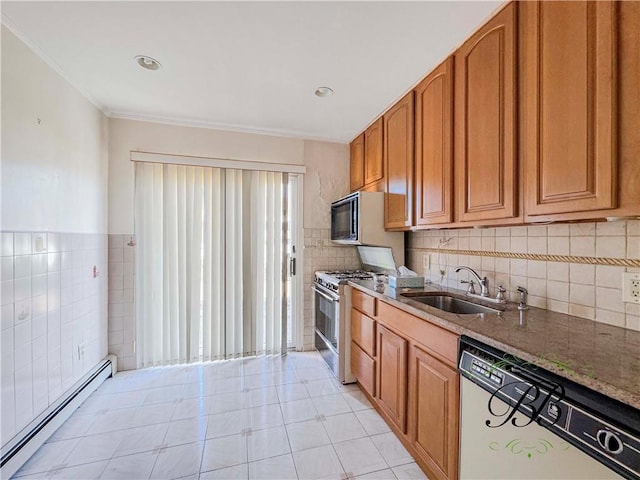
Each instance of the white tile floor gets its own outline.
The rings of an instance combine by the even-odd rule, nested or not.
[[[105,382],[16,474],[16,478],[77,479],[308,479],[422,479],[426,477],[388,427],[355,385],[344,386],[337,382],[317,353],[292,353],[284,357],[262,357],[194,365],[158,368],[119,373]]]

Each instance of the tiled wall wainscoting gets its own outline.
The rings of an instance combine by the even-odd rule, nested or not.
[[[507,289],[510,300],[517,301],[517,286],[528,288],[530,305],[640,331],[640,305],[622,302],[622,284],[623,272],[640,272],[639,267],[608,265],[595,263],[618,263],[636,264],[640,257],[640,220],[623,220],[612,222],[563,224],[498,228],[422,231],[408,234],[408,267],[423,273],[423,255],[430,254],[431,266],[425,273],[426,280],[455,288],[464,288],[460,281],[469,279],[469,273],[462,271],[456,274],[453,269],[458,265],[467,265],[488,278],[491,294],[495,296],[495,288],[501,284]],[[522,254],[534,254],[536,259],[509,258],[505,253]],[[565,256],[580,257],[567,261],[550,261],[551,256]]]
[[[314,279],[314,272],[320,270],[336,270],[361,268],[360,262],[356,248],[352,246],[343,246],[330,241],[330,229],[304,228],[304,333],[304,350],[315,350],[314,341],[313,293],[311,289]]]
[[[107,239],[105,234],[84,234],[53,232],[1,232],[1,239],[1,404],[1,441],[3,445],[49,406],[107,354]]]
[[[109,288],[108,329],[108,343],[109,353],[115,354],[118,358],[118,371],[137,369],[134,344],[135,338],[135,242],[134,235],[109,234],[108,238],[109,268],[109,279],[108,284]]]

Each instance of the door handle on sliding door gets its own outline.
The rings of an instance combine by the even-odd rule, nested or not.
[[[296,259],[295,257],[291,257],[289,263],[289,270],[290,276],[295,276],[296,274]]]

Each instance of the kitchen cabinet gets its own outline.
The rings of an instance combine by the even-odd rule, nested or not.
[[[352,341],[351,348],[351,367],[352,373],[355,377],[360,385],[371,397],[375,397],[376,393],[376,361],[368,355],[358,344]]]
[[[414,96],[413,91],[404,97],[383,115],[383,143],[384,147],[383,151],[386,188],[385,189],[385,205],[384,219],[385,229],[392,230],[405,230],[412,226],[413,218],[413,183],[414,161]]]
[[[415,225],[435,225],[453,222],[453,123],[453,56],[449,58],[435,69],[415,88]]]
[[[356,309],[366,315],[370,317],[376,317],[377,313],[377,302],[376,298],[366,294],[358,290],[353,289],[351,297],[352,299],[352,307]]]
[[[454,149],[456,178],[458,222],[466,222],[507,219],[518,215],[516,120],[516,101],[517,97],[516,4],[511,2],[482,26],[455,53],[455,90]]]
[[[360,190],[365,191],[385,191],[384,171],[383,138],[384,140],[383,123],[383,119],[381,116],[363,132],[350,143],[350,187],[352,192]]]
[[[382,116],[366,129],[364,135],[364,182],[365,186],[381,181],[384,176],[383,147],[383,120]]]
[[[409,354],[409,378],[408,382],[409,402],[408,422],[409,426],[409,441],[422,460],[427,463],[437,479],[454,479],[458,477],[459,433],[459,373],[436,358],[420,345],[412,345]]]
[[[522,54],[521,62],[523,117],[523,155],[525,167],[525,205],[526,219],[535,221],[535,215],[564,213],[615,208],[617,204],[617,159],[616,130],[617,107],[616,96],[617,27],[616,16],[617,2],[574,1],[570,2],[524,2],[520,5]]]
[[[371,317],[376,317],[377,299],[358,290],[352,289],[351,294],[351,358],[350,363],[352,373],[364,390],[373,398],[376,394],[376,375],[377,371],[376,352],[376,321]]]
[[[350,147],[350,189],[352,192],[360,190],[364,185],[364,132],[351,142]]]
[[[353,341],[368,355],[373,358],[376,354],[376,322],[374,320],[355,309],[352,309],[351,318],[351,336]]]
[[[375,307],[376,319],[369,318],[360,309],[352,308],[352,370],[362,388],[369,397],[375,407],[430,479],[455,480],[458,476],[459,400],[459,375],[456,370],[458,351],[458,336],[421,318],[415,316],[357,289],[352,289],[352,305]],[[373,330],[377,339],[374,354],[370,356],[372,348],[370,338]],[[373,371],[376,375],[375,382],[372,378]]]
[[[404,434],[406,433],[407,375],[407,349],[408,341],[383,326],[378,325],[378,338],[377,342],[378,360],[377,402],[379,406]]]

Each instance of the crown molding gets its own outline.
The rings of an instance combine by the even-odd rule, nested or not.
[[[21,41],[39,58],[69,84],[82,96],[105,115],[107,115],[104,106],[85,90],[74,82],[60,66],[52,58],[47,55],[37,43],[21,32],[14,21],[2,11],[1,18],[1,23]]]
[[[334,138],[311,135],[302,131],[283,129],[274,129],[255,127],[209,121],[167,116],[161,116],[149,114],[141,114],[132,112],[110,111],[105,113],[108,117],[116,119],[121,119],[186,127],[212,129],[225,131],[263,135],[291,138],[295,138],[303,140],[311,140],[343,144],[347,144],[350,140],[346,137]]]

